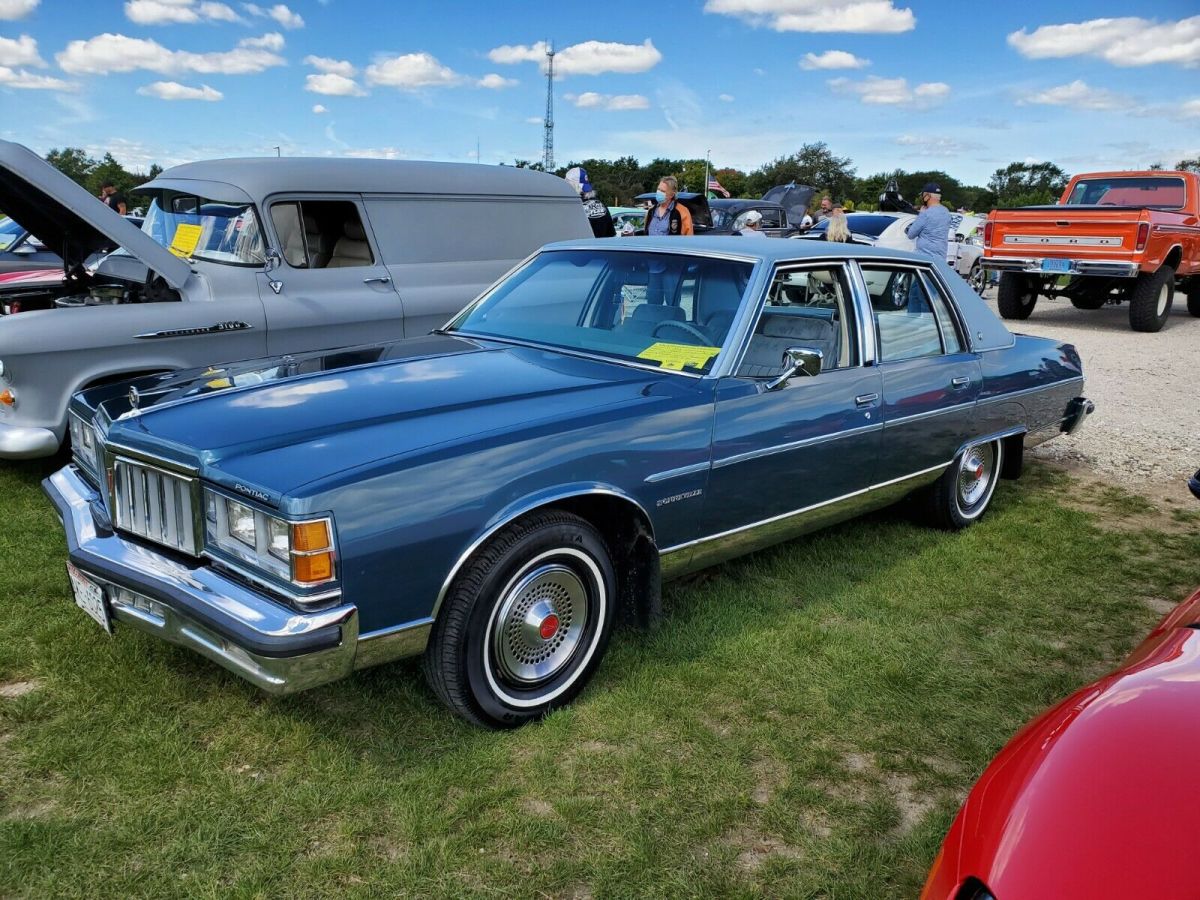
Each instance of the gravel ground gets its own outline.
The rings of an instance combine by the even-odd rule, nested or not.
[[[1185,477],[1200,468],[1200,405],[1196,401],[1200,371],[1200,320],[1188,314],[1185,297],[1177,290],[1169,322],[1156,334],[1134,332],[1129,328],[1127,303],[1091,311],[1075,310],[1068,300],[1040,298],[1029,320],[1006,322],[1010,330],[1072,342],[1082,355],[1086,380],[1084,394],[1096,403],[1096,411],[1076,434],[1058,437],[1035,449],[1032,455],[1090,471],[1104,480],[1135,488],[1178,488],[1186,495]],[[995,310],[995,288],[984,295]]]

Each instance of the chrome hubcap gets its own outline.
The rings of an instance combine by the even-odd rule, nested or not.
[[[978,503],[986,496],[993,477],[994,459],[994,451],[991,444],[971,447],[963,456],[960,466],[958,481],[958,494],[961,507],[966,510]]]
[[[510,680],[523,683],[542,681],[555,675],[570,661],[582,639],[588,612],[588,592],[582,580],[572,569],[560,564],[544,564],[520,577],[501,601],[492,636],[494,653],[501,673]]]
[[[1162,288],[1158,299],[1157,314],[1160,317],[1166,313],[1170,294],[1170,286],[1165,284]]]

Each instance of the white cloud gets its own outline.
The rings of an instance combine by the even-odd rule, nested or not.
[[[1066,106],[1078,109],[1097,110],[1115,110],[1128,109],[1135,104],[1131,97],[1109,90],[1091,87],[1081,80],[1075,81],[1023,96],[1018,99],[1018,105],[1034,104],[1039,105]]]
[[[903,134],[896,138],[895,143],[902,146],[911,148],[911,155],[924,156],[953,156],[968,152],[972,152],[984,149],[984,145],[975,142],[950,138],[942,136]]]
[[[367,93],[351,78],[332,72],[317,74],[306,75],[305,90],[311,92],[324,95],[339,96],[363,96]]]
[[[719,100],[726,103],[731,103],[735,101],[735,97],[727,93],[723,93],[718,96]]]
[[[351,149],[346,150],[344,155],[348,157],[357,158],[403,159],[407,158],[408,154],[398,148],[390,147],[383,148],[373,148]]]
[[[35,74],[22,69],[15,69],[5,65],[0,65],[0,87],[20,89],[68,91],[77,89],[75,85],[57,78]]]
[[[832,79],[827,83],[837,93],[857,96],[865,104],[874,105],[929,106],[945,98],[950,92],[950,86],[941,82],[922,83],[910,88],[906,78],[884,78],[876,76],[868,76],[865,80],[855,81],[842,77]]]
[[[243,4],[246,11],[256,17],[270,18],[286,29],[298,29],[304,27],[305,23],[303,18],[284,4],[276,4],[268,8],[261,7],[255,4]]]
[[[543,125],[544,121],[542,117],[538,116],[529,116],[524,119],[526,124],[537,125]]]
[[[225,3],[217,2],[203,2],[197,5],[192,0],[128,0],[124,5],[126,17],[134,23],[145,25],[172,24],[193,24],[203,21],[215,21],[236,22],[241,20],[235,11]]]
[[[230,51],[201,53],[169,50],[153,40],[133,38],[120,34],[105,33],[89,39],[72,41],[55,57],[63,71],[74,74],[102,74],[147,70],[168,74],[180,72],[233,75],[257,73],[271,67],[284,65],[286,61],[268,48],[281,46],[282,40],[277,34],[243,40],[238,47]]]
[[[304,63],[317,69],[321,72],[339,75],[348,78],[354,77],[357,73],[356,68],[348,61],[310,55],[304,58]]]
[[[821,54],[807,53],[799,63],[802,70],[860,69],[870,65],[870,60],[858,57],[846,51],[836,50],[829,50]]]
[[[916,20],[911,9],[896,7],[893,0],[707,0],[704,8],[705,12],[736,17],[755,27],[769,27],[778,32],[805,32],[818,33],[841,32],[866,33],[899,33],[913,30]]]
[[[328,109],[324,105],[320,104],[315,104],[312,108],[312,112],[315,114],[324,114],[328,112]]]
[[[277,32],[264,33],[261,37],[253,38],[246,38],[240,41],[238,46],[240,47],[265,49],[277,53],[283,49],[285,45],[285,40],[281,34]]]
[[[1028,33],[1024,29],[1008,34],[1007,42],[1027,58],[1058,58],[1084,55],[1097,57],[1115,65],[1123,67],[1170,63],[1191,67],[1200,66],[1200,15],[1184,19],[1162,22],[1135,17],[1101,18],[1075,23],[1042,26]]]
[[[585,92],[580,94],[565,94],[563,98],[579,108],[590,109],[602,109],[608,111],[621,111],[645,109],[649,108],[649,100],[643,95],[610,95],[593,92]]]
[[[586,74],[621,73],[625,74],[645,72],[657,65],[663,57],[649,38],[640,44],[629,44],[595,41],[582,42],[556,51],[554,64],[556,75],[562,76]],[[532,45],[506,45],[492,49],[488,54],[489,60],[501,64],[511,64],[523,62],[537,62],[544,74],[546,67],[547,42],[540,41]]]
[[[0,20],[18,20],[23,18],[33,11],[39,4],[40,0],[0,0]]]
[[[1179,116],[1186,118],[1200,118],[1200,98],[1196,98],[1182,103],[1179,107]]]
[[[501,89],[514,86],[519,82],[515,79],[506,78],[496,73],[489,73],[478,80],[477,85],[484,88],[491,89]]]
[[[163,100],[174,101],[186,100],[215,102],[223,99],[223,93],[203,84],[199,88],[187,86],[173,81],[160,81],[137,89],[137,93],[144,96],[152,96]]]
[[[422,88],[448,86],[458,84],[463,80],[462,76],[442,64],[432,54],[421,52],[380,59],[366,68],[366,80],[368,84],[393,87],[402,90],[416,90]]]
[[[27,66],[46,67],[46,63],[41,57],[37,48],[37,41],[28,35],[22,35],[18,38],[11,39],[0,36],[0,59],[6,67]]]

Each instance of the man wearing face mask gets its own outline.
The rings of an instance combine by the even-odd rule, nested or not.
[[[645,230],[648,235],[693,235],[693,225],[690,212],[683,204],[676,201],[677,189],[677,180],[672,176],[665,176],[660,180],[656,194],[657,205],[648,211],[645,223]]]
[[[949,212],[941,203],[941,190],[939,185],[931,182],[924,186],[921,197],[922,205],[916,219],[909,223],[905,229],[907,236],[915,240],[917,252],[942,261],[946,260],[951,219]]]
[[[586,171],[583,167],[573,167],[567,171],[565,178],[580,196],[595,238],[615,236],[615,229],[612,217],[607,207],[599,199],[588,178]]]

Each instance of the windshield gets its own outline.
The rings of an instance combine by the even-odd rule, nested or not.
[[[8,217],[0,217],[0,252],[8,250],[25,232],[25,229],[12,219]]]
[[[893,217],[889,216],[866,214],[846,214],[847,226],[852,233],[877,238],[891,225],[898,221]],[[827,228],[830,220],[826,218],[819,221],[806,233],[811,234],[824,232]]]
[[[1121,177],[1112,177],[1083,179],[1077,182],[1066,201],[1066,205],[1104,205],[1176,209],[1183,207],[1185,200],[1185,187],[1183,179],[1178,177]]]
[[[151,203],[142,226],[142,231],[178,256],[236,265],[262,265],[264,261],[264,246],[260,227],[253,206],[249,204],[222,203],[195,196],[165,191]]]
[[[707,373],[714,366],[737,311],[753,268],[752,263],[655,252],[635,252],[582,249],[544,252],[458,316],[450,327],[451,331],[545,345],[696,374]]]

